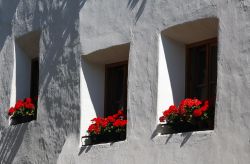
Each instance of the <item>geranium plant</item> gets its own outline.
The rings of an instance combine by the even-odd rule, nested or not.
[[[34,102],[33,104],[33,100],[30,98],[26,98],[23,100],[18,100],[15,105],[15,106],[10,108],[8,112],[8,114],[11,120],[11,124],[14,125],[20,123],[27,122],[35,119],[36,108]]]
[[[163,116],[159,117],[160,122],[166,123],[171,129],[177,132],[183,132],[187,131],[200,130],[204,129],[209,128],[209,120],[211,116],[211,112],[209,109],[209,103],[206,99],[206,101],[200,101],[199,99],[193,98],[195,99],[188,98],[183,100],[182,100],[179,106],[171,105],[168,109],[163,112]]]
[[[112,142],[116,141],[123,140],[126,138],[126,130],[127,120],[125,115],[124,114],[123,110],[119,110],[116,114],[104,118],[98,117],[91,120],[92,122],[87,131],[88,135],[83,137],[84,138],[88,137],[91,141],[90,140],[91,144],[103,143],[108,142]]]

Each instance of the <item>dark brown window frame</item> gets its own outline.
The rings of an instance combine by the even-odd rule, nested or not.
[[[113,68],[120,66],[127,66],[127,68],[128,68],[128,62],[127,60],[125,61],[118,62],[116,63],[106,64],[105,67],[105,89],[104,104],[104,116],[107,117],[109,112],[108,113],[107,102],[107,97],[109,96],[108,87],[108,69]],[[125,72],[127,75],[126,79],[126,83],[125,90],[126,88],[125,94],[126,104],[125,104],[126,106],[124,108],[124,112],[126,115],[127,111],[127,83],[128,73],[128,69],[127,69],[124,70],[127,72]]]
[[[211,56],[207,55],[210,53],[208,47],[210,45],[217,45],[218,47],[218,41],[217,37],[215,38],[209,39],[194,43],[186,45],[186,73],[185,90],[185,97],[190,97],[192,91],[191,90],[192,87],[190,85],[191,73],[190,68],[191,62],[190,53],[190,49],[196,47],[204,45],[206,45],[206,55],[207,59],[206,60],[208,68],[207,77],[207,82],[209,85],[210,79],[210,74],[211,74],[209,66],[210,65],[210,61],[209,57]],[[208,86],[207,98],[209,96],[210,86]],[[216,64],[217,66],[217,61]],[[217,82],[217,77],[216,80]],[[216,73],[217,75],[217,72]]]

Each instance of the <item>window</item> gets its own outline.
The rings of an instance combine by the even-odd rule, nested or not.
[[[127,89],[128,67],[129,53],[130,47],[130,43],[124,43],[126,44],[116,45],[95,51],[91,53],[82,55],[81,59],[80,82],[81,90],[80,88],[81,98],[81,141],[82,145],[85,145],[121,141],[126,139],[126,128],[124,125],[122,131],[114,135],[113,131],[117,129],[113,127],[109,134],[104,133],[94,136],[88,133],[89,126],[94,122],[90,121],[94,118],[99,117],[104,118],[113,115],[115,119],[122,119],[124,124],[126,120],[125,116],[127,115]],[[118,113],[122,113],[119,117],[115,117]],[[121,108],[123,112],[119,111]],[[102,137],[104,135],[107,137]]]
[[[22,110],[16,110],[9,114],[10,121],[10,125],[14,125],[17,124],[31,121],[37,119],[37,101],[39,86],[39,49],[40,35],[40,31],[33,31],[20,36],[15,39],[14,52],[14,59],[12,85],[11,94],[10,107],[14,107],[18,100],[22,100],[22,103],[26,102],[26,100],[30,103],[28,98],[30,97],[33,101],[33,107],[31,106],[23,108],[19,108]],[[27,109],[33,109],[31,110],[25,110]]]
[[[105,82],[105,112],[104,114],[106,117],[115,114],[119,109],[123,109],[126,114],[127,102],[127,74],[128,65],[127,61],[123,62],[111,64],[106,65],[106,69],[105,74],[106,77]]]
[[[206,18],[184,23],[170,27],[167,29],[162,31],[159,37],[159,50],[158,79],[157,111],[158,116],[161,117],[164,111],[168,109],[172,104],[178,106],[183,99],[188,98],[197,98],[203,100],[209,100],[209,104],[210,110],[202,113],[203,118],[202,125],[196,122],[200,121],[201,118],[196,118],[192,121],[188,120],[191,124],[198,126],[189,131],[200,130],[204,130],[213,129],[214,125],[214,117],[216,94],[217,70],[217,43],[219,20],[216,18]],[[163,129],[163,133],[172,133],[167,128]],[[191,116],[193,111],[190,109],[190,118],[197,117],[199,116]],[[182,130],[178,132],[183,132]]]
[[[186,81],[187,85],[186,90],[186,97],[195,97],[202,100],[206,100],[206,99],[210,100],[210,103],[214,106],[216,94],[216,90],[217,70],[217,43],[216,39],[212,39],[210,40],[209,40],[193,44],[187,46],[187,70]]]

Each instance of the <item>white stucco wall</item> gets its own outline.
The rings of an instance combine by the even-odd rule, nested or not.
[[[93,0],[64,0],[58,1],[42,0],[19,0],[5,1],[1,0],[0,5],[0,71],[0,163],[51,163],[67,164],[72,163],[111,164],[164,163],[177,164],[182,163],[203,164],[242,164],[249,163],[250,143],[250,121],[249,107],[250,87],[249,66],[250,40],[250,3],[246,0],[192,0],[188,1],[180,0]],[[176,25],[208,17],[216,17],[219,21],[219,32],[218,69],[215,129],[211,131],[155,136],[155,131],[158,121],[158,82],[160,78],[159,69],[159,37],[162,31]],[[81,55],[89,54],[96,51],[125,43],[130,43],[129,57],[128,98],[128,121],[126,141],[109,144],[96,145],[79,148],[81,132],[81,100],[80,85]],[[7,112],[10,102],[14,61],[14,38],[39,29],[41,30],[41,40],[39,48],[40,56],[40,86],[38,116],[37,121],[12,127],[8,126]]]

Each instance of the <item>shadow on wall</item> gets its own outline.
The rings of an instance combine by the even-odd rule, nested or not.
[[[148,0],[142,0],[142,3],[141,1],[140,6],[136,14],[136,23],[138,21],[142,14],[145,8],[147,1]],[[130,10],[133,10],[139,2],[141,0],[129,0],[127,6]]]
[[[78,155],[79,157],[83,152],[88,153],[89,151],[92,147],[92,145],[88,145],[88,146],[81,147],[79,152]]]
[[[158,124],[156,128],[152,134],[151,137],[151,139],[154,139],[160,132],[160,134],[164,134],[165,131],[166,133],[166,128],[165,126],[167,125],[159,124]],[[181,137],[183,137],[183,139],[180,145],[180,148],[184,146],[188,141],[192,135],[194,133],[192,132],[183,132],[182,134],[181,132]],[[171,139],[174,135],[178,135],[176,134],[167,134],[168,137],[167,138],[165,144],[168,144]]]
[[[27,154],[27,157],[32,156],[36,156],[35,160],[41,163],[55,163],[62,149],[67,136],[72,133],[76,134],[79,133],[80,118],[79,93],[78,94],[80,55],[79,50],[80,42],[78,30],[79,28],[79,12],[87,0],[71,1],[73,0],[61,0],[59,4],[58,1],[42,0],[36,0],[36,8],[34,11],[34,19],[31,26],[41,28],[41,35],[39,53],[40,53],[39,62],[39,103],[37,116],[37,124],[34,124],[30,130],[32,135],[36,133],[35,131],[39,129],[42,133],[39,135],[34,135],[33,140],[38,143],[41,136],[47,146],[46,147],[46,151],[39,149],[31,154]],[[26,147],[27,143],[23,143],[22,147]],[[44,134],[49,132],[50,136],[49,137]]]
[[[0,97],[1,102],[2,102],[0,106],[0,112],[4,113],[9,106],[10,101],[9,99],[11,91],[9,84],[10,84],[11,79],[11,75],[9,75],[9,72],[12,72],[12,67],[11,65],[13,61],[12,60],[13,56],[12,55],[7,53],[12,51],[7,49],[12,46],[11,40],[12,36],[12,21],[14,17],[16,9],[18,5],[20,0],[14,0],[10,3],[9,1],[0,0],[0,59],[0,68],[1,72],[0,79],[1,90]],[[0,115],[0,134],[4,127],[7,127],[8,122],[4,115]]]
[[[11,35],[12,31],[12,25],[11,23],[15,13],[20,0],[14,0],[10,3],[9,1],[4,1],[4,0],[0,2],[0,25],[1,23],[0,32],[0,51],[1,51],[7,37]]]
[[[6,129],[5,128],[4,134],[3,132],[1,137],[0,135],[0,163],[4,163],[8,164],[12,163],[21,145],[26,131],[28,126],[28,123],[23,124],[14,126],[11,126]]]
[[[44,101],[44,108],[50,117],[47,118],[54,118],[50,123],[56,130],[63,126],[67,134],[70,131],[79,131],[79,122],[78,124],[80,109],[78,113],[79,107],[76,102],[78,100],[73,89],[77,86],[77,81],[72,81],[72,79],[77,79],[78,73],[80,55],[78,56],[79,36],[78,32],[79,24],[79,12],[87,0],[74,1],[62,0],[59,5],[54,2],[47,3],[43,0],[39,0],[37,3],[34,24],[39,24],[42,30],[40,48],[43,50],[40,57],[40,76],[39,74],[40,88],[39,99]],[[67,113],[63,114],[63,111]],[[65,135],[59,135],[63,137]]]

